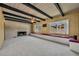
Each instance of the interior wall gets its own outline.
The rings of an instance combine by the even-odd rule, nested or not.
[[[17,37],[17,32],[20,31],[25,31],[30,33],[31,29],[31,24],[25,23],[16,22],[12,21],[7,21],[6,19],[5,24],[5,39],[8,39]]]
[[[5,39],[8,39],[13,38],[17,36],[17,32],[16,29],[12,28],[5,28]]]
[[[2,12],[2,8],[0,6],[0,49],[2,45],[2,44],[4,41],[4,17]]]
[[[54,16],[53,19],[46,19],[46,21],[41,21],[40,24],[46,24],[44,23],[49,24],[51,22],[53,22],[67,19],[69,20],[69,35],[79,35],[79,9],[75,10],[73,10],[65,14],[65,16],[57,15],[59,16]],[[50,33],[50,27],[48,26],[46,27],[42,27],[41,31],[40,29],[41,32],[39,33]],[[34,24],[35,26],[35,23]],[[61,34],[61,33],[60,32],[60,34]]]

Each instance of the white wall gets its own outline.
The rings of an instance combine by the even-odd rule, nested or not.
[[[5,39],[8,39],[12,38],[17,37],[17,32],[19,31],[23,31],[30,32],[31,28],[31,25],[26,23],[26,24],[18,22],[10,21],[5,21]]]

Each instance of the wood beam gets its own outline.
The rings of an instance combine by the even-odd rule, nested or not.
[[[4,11],[3,12],[4,14],[13,16],[25,19],[32,20],[30,18],[17,15]]]
[[[42,18],[31,14],[29,13],[27,13],[23,11],[13,7],[7,5],[2,3],[0,3],[0,6],[4,8],[6,8],[13,11],[26,15],[37,18],[41,20],[46,20]]]
[[[21,3],[23,4],[28,7],[29,7],[34,10],[46,16],[47,17],[52,19],[54,17],[52,17],[46,13],[35,6],[29,3]]]
[[[60,3],[54,3],[54,4],[61,14],[63,17],[64,15],[64,14],[59,4]]]
[[[18,15],[15,15],[15,14],[4,11],[2,12],[6,15],[10,15],[16,17],[22,18],[24,19],[33,20],[30,18]],[[34,21],[41,22],[37,20],[36,20]]]
[[[13,21],[25,23],[29,23],[31,24],[33,23],[26,20],[16,18],[7,16],[3,16],[5,17],[5,20]]]

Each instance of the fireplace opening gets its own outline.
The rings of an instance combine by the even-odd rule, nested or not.
[[[17,32],[17,36],[23,36],[27,35],[27,32],[25,31],[19,31],[21,32]]]

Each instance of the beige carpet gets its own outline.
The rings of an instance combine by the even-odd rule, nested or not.
[[[2,55],[5,56],[3,55],[8,56],[74,56],[78,55],[76,54],[70,50],[68,46],[63,45],[48,41],[47,41],[37,38],[29,36],[23,36],[21,37],[14,38],[6,40],[5,41],[4,46],[3,46],[1,50],[0,48],[0,55]]]

